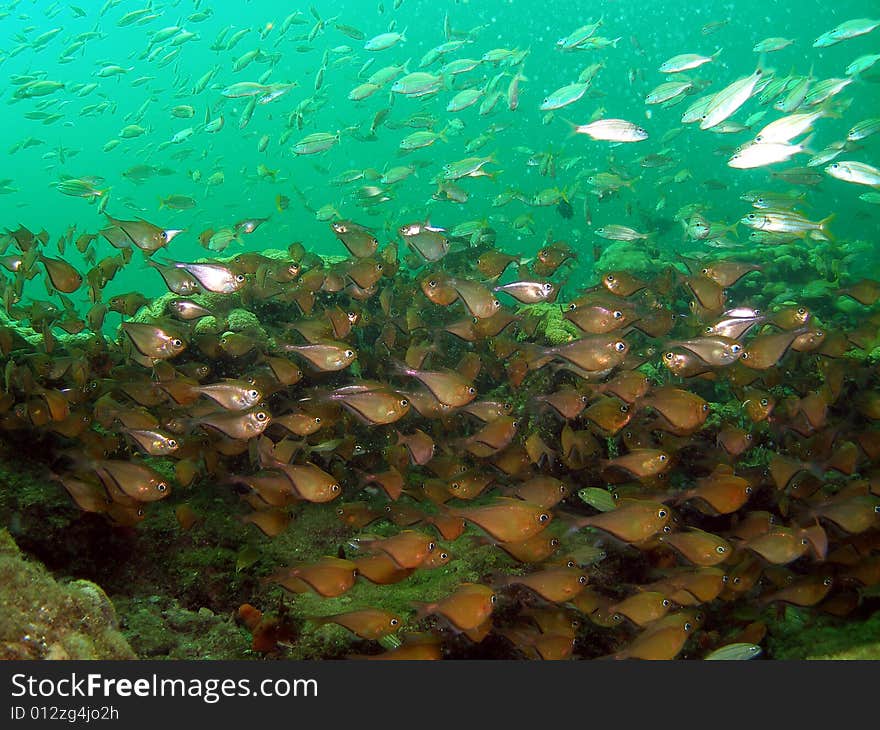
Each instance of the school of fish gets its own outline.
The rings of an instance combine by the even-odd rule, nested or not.
[[[158,213],[115,195],[116,182],[97,175],[57,175],[50,194],[79,198],[99,223],[55,233],[9,220],[0,241],[2,271],[0,437],[11,443],[39,443],[46,467],[80,510],[105,515],[109,526],[136,526],[160,500],[174,503],[181,530],[193,526],[186,491],[218,483],[241,496],[243,519],[270,538],[297,528],[295,514],[304,503],[334,512],[349,535],[337,554],[282,566],[266,578],[265,590],[337,598],[365,580],[389,590],[419,571],[443,570],[472,545],[504,551],[512,565],[398,615],[377,607],[313,617],[313,624],[337,623],[363,642],[363,658],[437,659],[464,655],[487,640],[525,658],[749,659],[760,655],[769,617],[789,605],[843,618],[857,615],[880,580],[880,376],[880,277],[854,262],[801,272],[782,297],[770,291],[810,249],[834,251],[834,211],[812,209],[815,186],[837,186],[870,210],[880,201],[880,172],[869,156],[880,119],[854,119],[848,136],[817,151],[810,146],[815,127],[847,117],[851,97],[880,55],[860,55],[835,79],[771,69],[772,55],[796,42],[786,38],[753,39],[756,67],[716,71],[726,50],[674,55],[657,68],[629,69],[629,83],[655,78],[640,119],[617,117],[613,95],[595,95],[626,32],[608,13],[541,41],[562,57],[580,53],[584,70],[545,95],[529,88],[529,48],[491,47],[482,27],[459,31],[448,13],[437,44],[416,61],[395,15],[409,4],[395,0],[369,23],[308,9],[258,27],[224,27],[213,41],[192,30],[214,15],[206,4],[148,3],[143,9],[109,0],[100,7],[48,6],[97,21],[96,30],[71,36],[62,29],[24,37],[0,59],[59,46],[60,60],[80,58],[113,27],[140,26],[145,42],[128,59],[101,59],[90,81],[70,82],[39,72],[14,76],[4,94],[14,112],[51,124],[71,113],[59,100],[102,96],[86,116],[106,112],[108,84],[150,85],[169,66],[176,91],[160,103],[186,125],[170,138],[152,139],[148,104],[129,115],[104,152],[148,143],[151,157],[132,156],[131,180],[162,177],[163,153],[198,148],[217,133],[242,134],[272,113],[276,130],[255,137],[259,153],[275,150],[250,176],[278,184],[269,214],[231,213],[228,221],[198,219],[200,190],[230,184],[223,171],[188,173],[193,187],[163,197]],[[737,141],[716,163],[727,177],[766,167],[765,187],[734,197],[734,216],[719,221],[699,198],[666,215],[667,190],[693,177],[679,159],[685,135],[728,135]],[[399,140],[400,160],[354,170],[328,163],[323,189],[298,183],[295,166],[345,148],[366,147],[378,137]],[[259,652],[280,653],[296,632],[262,613],[257,595],[237,612]],[[324,237],[248,250],[280,218],[319,220]],[[880,18],[841,22],[815,39],[796,39],[806,55],[872,34]],[[545,114],[548,150],[532,139],[513,149],[504,137],[525,104]],[[272,70],[298,46],[323,56],[313,78],[277,77]],[[498,165],[531,167],[546,186],[530,192],[506,183],[493,196],[478,178],[514,179]],[[656,265],[649,271],[601,266],[608,248],[646,252]],[[185,64],[190,46],[208,43],[222,61],[199,74]],[[625,197],[650,171],[653,211],[636,213]],[[147,285],[112,295],[105,291],[117,276],[137,269]],[[680,105],[681,122],[655,130],[651,109]],[[459,207],[491,196],[482,219],[462,221]],[[430,211],[396,198],[408,185],[429,199]],[[354,124],[329,127],[324,109],[334,107]],[[615,221],[592,225],[609,205],[624,205]],[[207,250],[207,257],[178,254],[187,238]],[[575,216],[588,233],[575,239],[566,233]],[[198,230],[175,223],[178,212],[200,221]],[[590,97],[606,105],[583,118]],[[319,196],[340,188],[338,203]]]

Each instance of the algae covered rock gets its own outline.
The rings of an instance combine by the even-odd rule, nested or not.
[[[90,581],[78,580],[66,584],[56,581],[41,564],[28,560],[19,550],[8,531],[0,529],[0,659],[132,659],[137,658],[128,643],[119,631],[115,608],[101,588]]]
[[[633,273],[646,273],[656,271],[657,267],[657,261],[644,248],[633,246],[632,242],[620,241],[611,244],[604,249],[594,267],[597,272],[624,270]]]

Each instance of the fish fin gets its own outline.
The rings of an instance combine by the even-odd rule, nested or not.
[[[802,141],[799,145],[801,149],[800,151],[814,156],[817,152],[810,147],[815,137],[815,133],[812,133]]]
[[[828,228],[828,224],[837,216],[835,211],[825,218],[819,221],[818,226],[818,230],[828,238],[828,239],[833,241],[837,239],[835,237]]]
[[[561,116],[556,117],[560,119],[569,127],[569,132],[566,138],[567,139],[576,135],[577,133],[577,129],[580,125],[576,124],[568,118]]]
[[[416,620],[420,620],[434,613],[437,607],[437,603],[433,603],[418,601],[412,601],[411,603],[412,607],[416,609]]]

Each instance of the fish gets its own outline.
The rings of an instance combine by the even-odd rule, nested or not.
[[[713,128],[733,115],[753,94],[757,85],[763,76],[763,69],[758,68],[754,73],[731,83],[712,97],[700,119],[700,128],[704,130]]]
[[[476,629],[489,619],[494,609],[497,597],[491,587],[474,583],[462,583],[448,596],[433,603],[422,603],[416,604],[418,614],[424,616],[436,613],[448,620],[454,627],[462,631],[468,631]]]
[[[662,73],[671,74],[691,70],[697,68],[713,61],[720,54],[722,49],[719,49],[710,56],[703,56],[699,54],[680,54],[668,59],[661,64],[658,70]]]
[[[825,168],[825,172],[830,176],[836,179],[856,184],[865,185],[876,188],[880,188],[880,169],[879,169],[868,164],[855,161],[837,161],[832,163]]]
[[[868,18],[860,18],[847,21],[840,24],[834,28],[820,35],[813,43],[813,48],[823,48],[870,33],[872,31],[880,25],[880,20],[876,20]]]
[[[573,125],[572,130],[574,134],[584,134],[595,140],[627,143],[645,141],[648,137],[648,133],[641,127],[631,122],[621,119],[608,118],[598,120],[582,125]]]
[[[400,617],[389,612],[379,609],[362,609],[329,616],[312,617],[308,620],[317,625],[323,625],[331,623],[341,625],[362,639],[376,640],[392,634],[399,630],[402,624]]]
[[[588,517],[584,517],[574,520],[574,524],[579,528],[590,527],[607,533],[625,542],[633,543],[642,542],[664,530],[670,520],[671,516],[669,509],[664,505],[648,501],[632,501],[613,510]]]
[[[759,657],[763,651],[759,645],[743,642],[735,642],[723,646],[710,652],[702,658],[705,660],[730,660],[737,661],[753,659]]]
[[[464,508],[450,508],[448,511],[451,516],[461,518],[476,525],[497,540],[504,542],[514,542],[529,539],[543,530],[552,520],[552,515],[542,507],[517,499],[497,496],[493,503],[484,506]]]

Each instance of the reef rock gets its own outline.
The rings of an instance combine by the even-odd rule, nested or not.
[[[67,583],[57,582],[42,564],[28,559],[21,553],[7,530],[0,530],[0,660],[27,659],[136,659],[135,654],[119,630],[114,606],[100,587],[86,580],[77,580]]]

